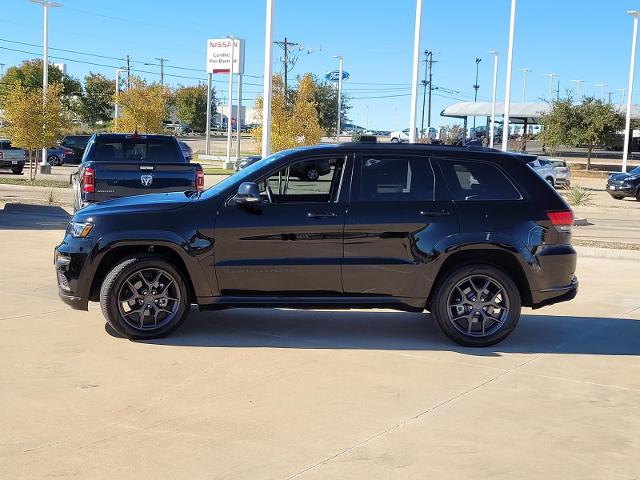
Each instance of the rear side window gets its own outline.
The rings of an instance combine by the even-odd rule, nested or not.
[[[427,158],[408,157],[410,158],[377,156],[362,156],[360,163],[360,182],[356,201],[373,202],[434,201],[434,177],[430,162]]]
[[[482,162],[450,160],[441,160],[440,162],[447,185],[451,193],[452,199],[458,201],[483,200],[520,200],[522,196],[513,184],[497,166]]]
[[[91,155],[89,160],[98,162],[102,161],[107,162],[138,162],[161,163],[172,163],[183,162],[184,158],[175,141],[156,139],[132,139],[104,140],[96,139],[91,150]]]

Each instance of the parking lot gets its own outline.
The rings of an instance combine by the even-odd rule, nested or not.
[[[531,478],[632,479],[640,473],[640,409],[640,300],[637,277],[640,260],[585,256],[579,258],[580,293],[576,300],[534,311],[527,310],[513,336],[494,348],[476,350],[453,346],[426,315],[383,311],[352,311],[238,310],[192,313],[184,327],[170,338],[144,343],[129,342],[111,334],[96,304],[87,312],[72,311],[58,300],[52,261],[53,247],[62,237],[67,218],[59,207],[0,209],[0,276],[3,280],[0,302],[2,369],[0,375],[0,478],[76,477],[81,478],[305,478]]]

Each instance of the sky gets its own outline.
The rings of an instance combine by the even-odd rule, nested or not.
[[[190,85],[206,80],[206,39],[233,35],[246,39],[244,92],[246,105],[262,92],[265,21],[265,0],[238,0],[231,2],[196,0],[62,0],[64,6],[50,10],[49,25],[50,62],[67,63],[67,73],[79,79],[91,71],[113,78],[125,55],[131,55],[133,71],[150,81],[159,81],[159,57],[166,58],[165,83],[173,86]],[[274,0],[274,40],[288,39],[305,46],[289,78],[308,72],[321,76],[338,67],[334,55],[344,56],[344,68],[351,77],[342,84],[350,99],[349,119],[367,128],[390,130],[407,128],[409,121],[415,0],[376,1],[356,0],[342,1]],[[612,91],[612,101],[619,103],[628,81],[633,21],[626,10],[640,9],[640,0],[519,0],[517,11],[511,100],[522,101],[523,67],[531,70],[527,78],[527,101],[537,101],[548,97],[549,81],[545,73],[559,73],[560,94],[575,88],[574,79],[583,79],[581,94],[600,96],[602,88],[595,86],[604,82],[605,100]],[[499,51],[498,100],[504,99],[507,56],[510,0],[424,0],[420,48],[434,51],[433,84],[432,127],[456,122],[439,116],[443,108],[458,101],[473,101],[476,66],[475,58],[480,58],[478,101],[490,101],[493,75],[493,58],[489,50]],[[27,0],[1,0],[0,62],[5,68],[42,55],[42,7]],[[214,76],[218,96],[226,95],[227,76]],[[274,72],[281,71],[281,50],[274,46]],[[418,124],[421,119],[422,97],[420,93],[418,108]],[[640,86],[636,86],[633,99],[639,101]],[[422,80],[425,65],[421,63],[420,74]]]

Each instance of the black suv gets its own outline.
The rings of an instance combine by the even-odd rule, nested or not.
[[[60,144],[63,147],[70,148],[73,152],[73,159],[67,160],[66,163],[74,163],[79,164],[83,158],[84,152],[92,135],[68,135],[63,138]]]
[[[182,324],[193,303],[203,309],[242,307],[345,308],[387,308],[417,312],[429,310],[446,335],[462,346],[489,346],[506,338],[517,324],[522,306],[538,307],[572,299],[577,294],[576,253],[571,244],[572,211],[556,191],[526,165],[528,158],[481,148],[451,148],[423,145],[337,144],[282,151],[258,161],[203,192],[165,193],[122,198],[86,207],[75,214],[54,257],[61,299],[76,309],[87,309],[89,301],[99,301],[107,321],[117,332],[133,340],[167,336]],[[329,163],[330,170],[315,181],[301,181],[291,173],[310,161]]]

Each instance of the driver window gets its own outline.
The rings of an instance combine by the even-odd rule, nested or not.
[[[332,202],[336,200],[344,162],[344,158],[315,158],[295,162],[258,183],[262,196],[266,199],[270,198],[273,203],[311,202],[318,203]]]

